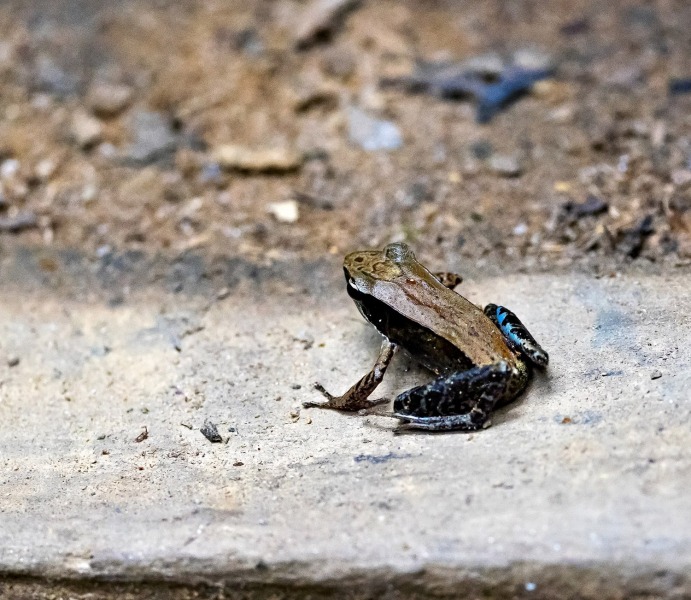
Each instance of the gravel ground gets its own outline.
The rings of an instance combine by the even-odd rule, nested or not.
[[[604,274],[625,270],[634,261],[656,271],[671,271],[691,260],[691,95],[683,93],[691,46],[691,5],[683,0],[657,3],[558,1],[546,12],[535,2],[323,2],[134,2],[104,3],[64,0],[49,2],[5,2],[0,8],[0,245],[77,247],[94,256],[131,250],[175,255],[193,249],[209,255],[233,255],[266,264],[281,258],[308,259],[401,239],[414,243],[419,255],[443,265],[460,259],[482,270],[528,272],[577,268]],[[526,95],[502,108],[485,124],[476,120],[481,95],[512,65],[548,70],[550,75],[523,89]],[[465,98],[442,98],[438,86],[390,85],[417,76],[471,69],[481,70],[480,90]]]

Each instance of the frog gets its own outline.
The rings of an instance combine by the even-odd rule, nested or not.
[[[373,367],[341,396],[333,396],[318,382],[314,387],[326,398],[326,402],[304,402],[303,407],[366,413],[389,399],[369,399],[381,382],[396,351],[400,348],[435,376],[431,381],[404,391],[393,400],[393,411],[379,411],[373,413],[397,418],[400,423],[396,433],[408,430],[473,432],[489,427],[493,411],[510,403],[524,391],[535,369],[544,370],[548,366],[549,356],[514,313],[504,306],[489,304],[482,309],[454,290],[464,279],[456,273],[433,273],[420,263],[409,246],[401,241],[386,245],[382,250],[355,251],[346,255],[343,264],[347,292],[364,318],[383,336],[381,349]]]

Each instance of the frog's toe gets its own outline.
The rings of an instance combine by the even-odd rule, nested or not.
[[[486,428],[490,425],[490,420],[488,416],[474,409],[468,413],[457,415],[451,415],[431,417],[421,417],[397,413],[395,412],[393,416],[406,422],[398,427],[397,430],[421,430],[434,432],[447,431],[460,431],[471,432]]]
[[[327,391],[319,382],[315,382],[312,386],[331,402],[335,397]],[[316,403],[307,403],[313,406],[320,406],[320,404]],[[303,407],[305,404],[303,402]]]
[[[323,407],[329,403],[321,403],[309,401],[304,401],[306,402],[302,402],[302,407],[305,408],[319,408]]]

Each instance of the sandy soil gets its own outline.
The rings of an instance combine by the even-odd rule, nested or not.
[[[310,259],[394,240],[410,240],[423,258],[440,266],[470,264],[476,269],[537,271],[582,268],[605,274],[623,270],[634,261],[664,272],[689,263],[691,250],[691,95],[670,93],[670,81],[691,76],[691,3],[681,0],[654,3],[558,1],[545,11],[538,2],[343,2],[335,14],[319,13],[323,1],[98,3],[79,0],[5,2],[0,9],[0,247],[42,245],[75,248],[95,257],[130,250],[177,255],[190,250],[269,263],[278,258]],[[486,65],[502,60],[552,67],[555,75],[534,85],[528,94],[485,124],[476,123],[473,99],[451,100],[380,83],[385,79],[410,75],[420,62],[459,62],[476,57]],[[395,134],[387,149],[365,149],[382,142],[380,129],[363,141],[352,129],[364,120]]]

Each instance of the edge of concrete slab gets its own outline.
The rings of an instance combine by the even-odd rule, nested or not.
[[[679,599],[691,597],[691,579],[687,572],[667,569],[657,565],[605,564],[563,564],[517,563],[502,567],[454,568],[427,568],[408,573],[396,572],[390,569],[366,569],[344,572],[338,576],[321,578],[313,571],[317,565],[291,564],[220,570],[217,564],[193,563],[160,564],[157,569],[140,568],[134,564],[104,565],[100,573],[68,578],[53,565],[44,570],[40,565],[23,573],[0,573],[0,594],[4,599],[25,598],[55,598],[63,595],[73,598],[107,599],[132,597],[157,599],[218,598],[227,596],[261,600],[272,598],[364,598],[490,598],[572,599],[666,598]]]

